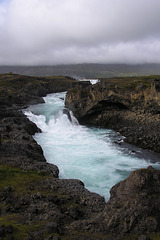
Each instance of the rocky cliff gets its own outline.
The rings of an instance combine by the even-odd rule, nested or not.
[[[102,212],[98,214],[93,218],[89,220],[78,221],[70,226],[70,229],[77,229],[77,230],[81,228],[81,232],[86,231],[93,232],[94,234],[102,232],[105,237],[96,239],[105,239],[114,240],[118,239],[139,240],[160,239],[160,224],[160,217],[159,213],[160,209],[159,205],[160,201],[160,189],[159,185],[160,177],[160,171],[156,170],[151,167],[146,168],[148,169],[142,169],[132,172],[128,178],[112,187],[110,194],[111,194],[110,199],[105,208]]]
[[[101,79],[101,81],[95,85],[86,87],[78,87],[68,91],[66,98],[66,107],[70,108],[78,119],[80,123],[114,129],[126,137],[125,141],[146,149],[150,149],[156,152],[160,152],[160,78],[150,77],[124,78],[105,79]]]
[[[23,239],[38,240],[110,240],[118,239],[143,240],[149,239],[154,240],[159,239],[160,235],[159,214],[160,198],[160,171],[152,168],[138,170],[134,172],[125,180],[119,183],[111,189],[111,197],[108,203],[105,203],[104,198],[94,193],[89,192],[81,181],[77,180],[58,179],[58,167],[52,164],[47,163],[43,155],[42,148],[33,140],[32,135],[41,130],[24,116],[20,109],[28,104],[42,101],[41,97],[47,93],[62,90],[62,91],[79,84],[71,79],[61,78],[56,80],[56,84],[51,82],[55,80],[40,79],[9,74],[0,76],[0,88],[1,92],[0,97],[1,101],[0,108],[0,130],[1,134],[0,151],[0,239],[19,240]],[[82,88],[79,85],[76,89]],[[18,99],[22,99],[20,103]]]

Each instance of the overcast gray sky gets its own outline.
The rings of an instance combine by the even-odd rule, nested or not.
[[[160,63],[160,0],[0,0],[0,65],[48,65],[78,63]]]

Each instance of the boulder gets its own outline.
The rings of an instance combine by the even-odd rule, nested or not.
[[[121,240],[122,239],[142,239],[149,240],[151,233],[160,232],[160,226],[159,224],[160,220],[160,214],[159,216],[160,208],[160,170],[156,170],[150,166],[146,169],[139,169],[135,171],[131,172],[128,178],[120,182],[113,186],[110,192],[110,199],[107,203],[105,209],[101,213],[97,214],[93,220],[80,221],[72,224],[70,227],[71,231],[73,228],[82,232],[84,231],[93,232],[98,234],[102,233],[106,238],[105,239]]]
[[[63,109],[63,114],[66,114],[70,122],[72,122],[72,120],[70,112],[68,109]]]
[[[131,173],[129,177],[125,180],[113,186],[110,192],[111,196],[109,201],[103,213],[100,213],[96,221],[101,223],[100,228],[116,237],[115,239],[120,239],[126,235],[130,234],[139,236],[139,239],[149,239],[148,235],[151,233],[160,231],[160,224],[159,226],[160,218],[159,212],[160,210],[160,171],[153,168],[150,166],[146,169],[139,169]]]

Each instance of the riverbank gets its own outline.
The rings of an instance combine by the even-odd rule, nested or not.
[[[77,180],[63,180],[58,178],[59,172],[58,167],[53,164],[47,163],[44,157],[42,149],[31,136],[41,130],[33,123],[28,120],[21,110],[31,104],[37,104],[43,102],[42,96],[52,92],[64,91],[76,85],[88,85],[89,83],[81,83],[67,77],[43,78],[35,78],[11,74],[4,74],[0,76],[0,156],[0,194],[1,198],[0,203],[0,239],[33,239],[40,240],[53,238],[58,239],[64,235],[64,227],[81,218],[87,218],[91,215],[103,210],[105,203],[104,198],[95,193],[91,193],[86,189],[81,181]]]
[[[85,189],[84,185],[80,180],[59,179],[57,166],[46,163],[41,147],[36,143],[32,137],[35,133],[40,131],[35,124],[31,123],[23,114],[20,110],[30,104],[40,103],[44,100],[40,98],[50,92],[65,91],[70,88],[87,83],[78,83],[74,80],[62,77],[57,79],[34,78],[10,74],[0,75],[0,119],[1,123],[0,128],[1,133],[0,154],[0,228],[0,235],[1,239],[24,239],[47,240],[51,239],[58,240],[111,240],[130,239],[137,240],[148,239],[155,240],[160,234],[159,220],[160,192],[160,171],[151,168],[134,171],[127,180],[119,183],[112,188],[110,201],[105,203],[104,198]]]

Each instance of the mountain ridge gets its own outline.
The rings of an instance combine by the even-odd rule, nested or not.
[[[0,73],[6,73],[11,72],[19,74],[27,75],[32,76],[55,76],[59,75],[75,77],[80,78],[94,78],[111,77],[132,76],[153,75],[159,75],[160,73],[160,64],[149,63],[147,64],[138,64],[134,65],[122,64],[91,64],[87,63],[89,64],[71,64],[65,65],[43,66],[0,66]]]

